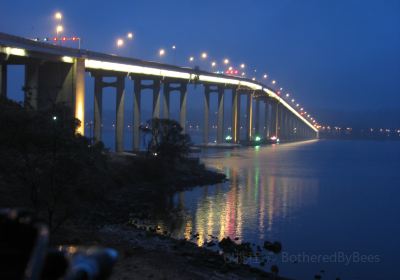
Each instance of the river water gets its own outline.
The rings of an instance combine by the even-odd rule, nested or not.
[[[245,148],[235,150],[211,151],[202,154],[202,160],[207,166],[225,173],[230,178],[228,182],[216,185],[197,188],[177,194],[173,200],[173,207],[181,209],[184,213],[179,222],[170,229],[177,238],[190,238],[190,232],[199,234],[198,239],[193,240],[200,246],[211,239],[210,235],[216,236],[220,239],[227,236],[262,246],[265,240],[282,242],[283,250],[279,255],[267,255],[267,263],[261,267],[260,260],[255,258],[248,261],[256,266],[268,270],[272,264],[278,265],[281,275],[299,279],[314,279],[314,275],[321,274],[326,279],[400,279],[400,270],[395,266],[399,263],[400,235],[400,142],[350,141],[320,140],[297,143]]]

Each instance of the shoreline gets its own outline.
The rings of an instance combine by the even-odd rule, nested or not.
[[[126,184],[107,193],[106,199],[91,209],[90,214],[80,216],[67,223],[52,235],[51,242],[53,246],[61,244],[70,245],[97,245],[115,248],[119,253],[119,258],[114,271],[110,279],[222,279],[282,279],[260,269],[253,267],[225,261],[224,257],[204,246],[199,247],[191,241],[174,239],[166,232],[158,232],[152,227],[140,227],[130,224],[130,218],[141,219],[151,218],[154,208],[163,208],[163,200],[169,195],[193,188],[221,183],[226,181],[225,175],[205,168],[189,176],[183,173],[183,178],[178,174],[156,184],[152,183]],[[113,156],[111,161],[125,164],[123,156]],[[129,178],[125,179],[129,182]]]

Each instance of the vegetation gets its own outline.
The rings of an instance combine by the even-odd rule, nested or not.
[[[88,138],[75,134],[75,130],[80,124],[72,115],[68,107],[56,105],[49,110],[36,112],[24,108],[21,104],[5,99],[0,99],[0,183],[11,188],[14,193],[27,198],[24,206],[32,209],[47,221],[51,229],[55,229],[71,215],[71,207],[76,196],[87,197],[101,196],[103,194],[106,180],[107,158],[102,144],[90,145]],[[95,184],[99,188],[92,188]]]
[[[184,134],[182,128],[179,123],[174,120],[154,118],[149,121],[149,131],[151,134],[151,140],[148,147],[148,150],[151,154],[156,155],[162,159],[173,161],[181,159],[186,158],[189,152],[191,141],[189,134]]]
[[[0,99],[0,207],[22,207],[34,210],[37,215],[48,223],[51,229],[55,230],[66,221],[78,217],[86,221],[92,221],[94,215],[98,221],[100,215],[108,215],[110,220],[116,221],[118,217],[125,218],[133,208],[142,209],[141,201],[164,201],[164,196],[191,186],[220,182],[225,176],[208,170],[197,160],[188,158],[190,139],[188,135],[182,133],[182,128],[176,121],[164,119],[154,119],[149,122],[150,128],[147,132],[152,136],[147,155],[126,156],[109,153],[101,143],[94,144],[87,138],[75,133],[77,127],[81,124],[76,120],[68,107],[61,105],[55,105],[48,110],[34,111],[8,99]],[[123,198],[119,197],[121,193],[127,194]]]

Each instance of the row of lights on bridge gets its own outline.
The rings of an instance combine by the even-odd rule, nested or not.
[[[62,24],[63,15],[61,12],[57,12],[54,14],[54,18],[57,24],[55,29],[56,31],[56,37],[51,38],[47,37],[42,40],[45,42],[50,42],[52,41],[58,43],[70,41],[79,43],[79,49],[81,44],[81,38],[76,36],[70,37],[65,36],[59,37],[64,32],[64,28]],[[212,72],[242,77],[246,77],[245,69],[248,67],[245,63],[241,63],[238,68],[231,67],[231,62],[229,58],[225,58],[222,60],[222,64],[226,70],[222,71],[215,71],[218,65],[217,61],[214,60],[210,62],[211,70]],[[308,114],[300,104],[296,103],[294,98],[290,99],[290,95],[291,94],[287,93],[282,97],[286,97],[287,100],[292,103],[294,108],[299,112],[299,114],[311,121],[313,125],[317,127],[318,125],[315,119]],[[125,36],[121,37],[116,40],[116,44],[117,48],[121,48],[126,45],[126,41],[132,41],[134,38],[134,32],[127,32]],[[205,61],[209,58],[209,54],[206,52],[201,52],[200,57],[200,61]],[[158,52],[159,57],[163,57],[167,55],[167,49],[161,48]],[[193,64],[196,60],[194,56],[191,56],[187,59],[189,63]],[[175,53],[177,48],[176,45],[172,45],[171,48],[175,58]],[[282,96],[283,89],[281,86],[277,92],[278,95]],[[262,76],[262,80],[267,80],[268,76],[265,72]],[[271,85],[276,87],[277,81],[275,80],[271,80]],[[255,76],[251,78],[252,82],[257,80]],[[258,70],[254,69],[253,71],[255,75]],[[39,38],[35,38],[34,40],[39,41]]]

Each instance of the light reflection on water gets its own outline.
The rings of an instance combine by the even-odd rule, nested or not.
[[[396,198],[400,192],[395,186],[400,186],[400,146],[395,143],[328,141],[310,141],[301,143],[215,152],[211,151],[202,155],[205,164],[226,174],[230,178],[228,182],[212,186],[207,186],[176,194],[173,199],[173,208],[182,209],[184,213],[173,226],[166,220],[161,220],[160,224],[169,229],[175,237],[190,239],[194,233],[200,234],[194,241],[200,246],[212,240],[211,236],[216,236],[221,239],[227,236],[262,245],[265,240],[282,242],[284,251],[292,254],[303,252],[310,254],[330,254],[339,250],[350,252],[356,251],[367,254],[378,254],[385,260],[377,264],[352,264],[346,266],[342,263],[314,263],[296,264],[284,262],[278,257],[277,262],[283,274],[298,279],[313,279],[314,275],[324,268],[326,276],[334,279],[339,276],[343,279],[398,279],[392,265],[398,257],[394,250],[400,248],[397,235],[400,235],[399,223],[394,223],[400,210]],[[383,244],[384,240],[390,240],[394,244],[388,247]]]
[[[183,194],[188,203],[187,208],[191,210],[193,214],[188,216],[187,219],[194,220],[189,223],[193,228],[185,230],[188,232],[192,231],[200,234],[197,242],[200,247],[206,241],[210,241],[210,235],[215,235],[220,239],[227,236],[234,238],[246,238],[248,233],[243,233],[244,228],[252,231],[252,235],[257,232],[258,239],[264,241],[267,235],[273,236],[275,220],[287,220],[300,208],[316,201],[318,193],[318,180],[312,177],[312,174],[307,175],[303,173],[299,177],[293,170],[289,176],[283,175],[280,166],[274,163],[279,159],[275,152],[276,147],[265,147],[239,151],[230,151],[220,154],[209,156],[203,160],[207,166],[211,166],[227,175],[229,182],[212,187],[204,187],[201,199],[197,199],[195,208],[191,197],[200,198],[195,190]],[[294,145],[287,145],[284,149],[291,149]],[[269,160],[262,160],[267,156]]]

